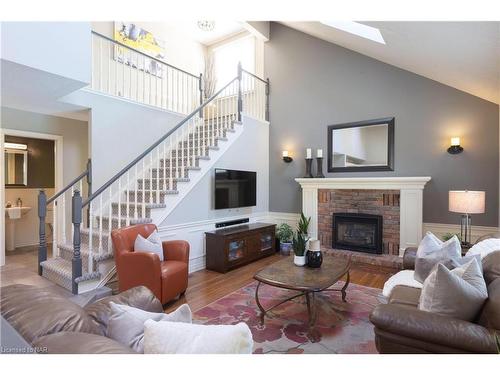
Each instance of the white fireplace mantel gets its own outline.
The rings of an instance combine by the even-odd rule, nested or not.
[[[423,190],[426,183],[431,180],[431,177],[356,177],[352,178],[298,178],[294,180],[302,186],[302,210],[305,215],[311,217],[310,230],[311,237],[318,238],[318,189],[337,189],[400,190],[400,256],[406,247],[418,245],[422,237],[423,215]]]

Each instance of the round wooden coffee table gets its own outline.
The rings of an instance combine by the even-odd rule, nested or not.
[[[338,258],[325,253],[321,268],[316,268],[300,267],[293,264],[293,257],[288,257],[266,267],[255,274],[254,279],[258,281],[255,294],[256,303],[261,312],[261,323],[264,324],[264,320],[266,313],[284,303],[301,296],[305,296],[308,312],[310,329],[314,327],[316,320],[315,294],[324,291],[337,291],[341,293],[343,302],[346,302],[346,290],[349,284],[350,278],[349,272],[351,263],[349,259]],[[259,300],[259,289],[261,284],[265,284],[280,288],[296,291],[300,292],[274,305],[266,310],[261,304]],[[346,281],[341,289],[329,288],[334,284],[346,275]]]

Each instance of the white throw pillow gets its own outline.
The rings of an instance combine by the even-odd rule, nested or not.
[[[442,263],[449,262],[453,260],[457,260],[461,258],[461,245],[456,235],[445,242],[442,241],[431,232],[427,232],[423,239],[421,241],[417,250],[415,262],[415,275],[414,273],[415,280],[421,283],[428,277],[431,271],[437,263]]]
[[[151,233],[151,235],[146,239],[139,234],[136,239],[134,245],[134,252],[144,252],[153,253],[159,255],[160,261],[164,261],[163,248],[161,240],[159,233],[156,230]]]
[[[139,353],[143,353],[144,327],[144,322],[149,320],[154,321],[166,321],[175,322],[192,323],[192,314],[188,305],[184,304],[170,314],[160,313],[154,313],[146,311],[126,305],[117,304],[110,301],[111,315],[109,319],[106,336],[121,343]]]
[[[385,282],[382,293],[385,297],[389,298],[392,292],[393,288],[399,285],[412,287],[420,289],[422,288],[422,283],[418,282],[414,277],[414,270],[403,270],[398,272],[392,276]]]
[[[420,298],[419,309],[425,311],[447,316],[468,321],[473,321],[488,297],[487,287],[477,260],[474,257],[470,262],[452,270],[451,271],[442,264],[438,264],[429,276],[424,282]]]
[[[480,255],[482,259],[489,254],[495,251],[500,251],[500,238],[488,238],[474,245],[470,248],[466,254],[466,256],[473,255]]]
[[[251,332],[248,326],[244,323],[239,323],[235,325],[203,325],[167,322],[163,321],[159,322],[149,320],[144,323],[145,328],[144,333],[144,354],[251,354],[253,347],[253,340]]]

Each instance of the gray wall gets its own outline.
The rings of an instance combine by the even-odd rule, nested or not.
[[[486,190],[486,214],[474,215],[473,223],[477,225],[498,226],[499,174],[499,106],[434,81],[318,39],[276,23],[271,23],[271,40],[265,44],[265,74],[271,81],[270,148],[270,211],[299,212],[301,207],[301,195],[299,185],[292,180],[303,175],[305,168],[305,147],[322,148],[327,153],[327,125],[385,117],[395,116],[395,170],[390,172],[327,173],[327,177],[411,176],[432,176],[424,191],[424,222],[457,224],[460,216],[448,212],[448,189]],[[451,136],[460,136],[465,150],[461,155],[449,155],[446,151]],[[283,163],[280,156],[283,149],[290,149],[295,160],[290,164]]]
[[[68,183],[85,169],[88,158],[88,126],[87,122],[47,115],[24,111],[3,107],[2,106],[0,123],[2,128],[50,134],[63,136],[63,185]]]

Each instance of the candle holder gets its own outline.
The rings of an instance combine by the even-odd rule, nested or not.
[[[312,158],[308,159],[307,158],[305,159],[306,163],[306,172],[304,178],[313,178],[312,169],[312,163],[313,159]]]
[[[323,159],[322,157],[318,157],[316,158],[317,162],[317,171],[316,178],[325,178],[324,173],[323,175],[322,168]]]

